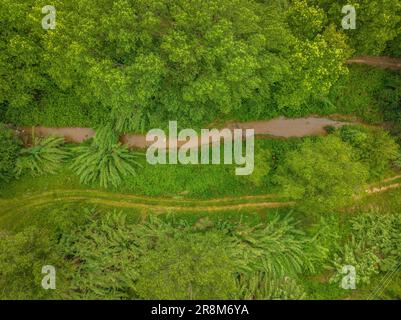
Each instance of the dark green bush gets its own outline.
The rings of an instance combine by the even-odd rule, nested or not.
[[[15,164],[17,160],[20,147],[20,142],[14,135],[12,131],[0,123],[0,184],[8,181],[14,177],[14,172]]]

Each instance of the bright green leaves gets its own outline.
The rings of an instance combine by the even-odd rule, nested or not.
[[[352,30],[343,30],[350,40],[350,44],[357,54],[379,55],[385,50],[388,42],[396,38],[401,32],[401,4],[400,0],[383,0],[379,1],[363,0],[356,0],[351,2],[344,0],[317,0],[316,3],[325,10],[331,23],[340,26],[342,19],[345,15],[341,13],[342,7],[350,4],[354,6],[356,10],[356,29]]]
[[[80,178],[81,183],[89,184],[96,183],[105,188],[112,186],[117,187],[121,184],[123,177],[130,175],[136,175],[135,167],[139,165],[136,160],[137,156],[134,152],[130,152],[127,146],[124,146],[119,143],[117,134],[109,127],[104,127],[99,129],[91,144],[84,144],[73,148],[74,158],[71,167]]]
[[[20,176],[23,174],[28,173],[33,176],[37,176],[48,173],[51,174],[56,172],[60,167],[69,157],[69,152],[65,150],[64,145],[64,137],[49,136],[49,137],[40,139],[35,137],[33,146],[20,150],[15,167],[15,172],[16,176]]]
[[[8,117],[14,121],[54,124],[52,117],[54,107],[61,110],[58,123],[77,126],[99,125],[98,117],[116,126],[119,131],[143,131],[152,127],[163,127],[168,120],[178,120],[185,126],[199,126],[214,121],[218,116],[236,114],[245,108],[252,118],[264,115],[271,115],[280,110],[296,111],[303,107],[311,96],[324,95],[344,72],[343,63],[346,57],[343,41],[334,28],[325,28],[323,11],[303,1],[296,1],[289,9],[279,3],[260,3],[254,0],[164,1],[123,0],[119,1],[103,0],[94,5],[89,0],[72,0],[67,2],[55,0],[57,12],[57,28],[50,32],[40,29],[41,12],[31,12],[29,24],[15,34],[4,33],[4,40],[9,48],[0,58],[0,70],[4,64],[4,88],[0,100],[9,105]],[[11,87],[6,80],[8,76],[13,78]],[[70,96],[71,103],[65,104],[65,96]],[[66,112],[67,108],[73,108],[75,112]],[[25,32],[34,28],[33,34]],[[8,11],[14,7],[9,3]]]
[[[323,28],[326,18],[325,12],[321,9],[308,3],[306,0],[294,0],[289,8],[287,20],[295,34],[301,38],[308,39],[312,40],[320,33],[322,32]]]
[[[320,210],[330,210],[334,208],[339,207],[348,201],[355,195],[362,191],[363,186],[368,177],[368,171],[365,166],[355,160],[352,148],[335,136],[328,136],[330,137],[320,139],[316,142],[306,141],[298,151],[294,151],[290,153],[278,169],[277,178],[277,182],[281,185],[283,194],[294,199],[303,199],[304,205],[308,210],[312,209],[317,212]]]
[[[19,147],[19,142],[13,135],[12,131],[4,126],[3,124],[0,124],[0,183],[6,182],[14,177],[14,170],[15,164],[20,146]]]

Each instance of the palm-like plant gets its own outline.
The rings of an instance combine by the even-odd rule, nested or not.
[[[89,184],[99,182],[100,186],[106,188],[111,185],[116,187],[121,183],[124,176],[136,174],[135,167],[139,165],[136,154],[129,151],[127,147],[122,145],[118,141],[118,137],[112,129],[106,127],[98,130],[94,139],[90,145],[81,145],[73,149],[75,156],[71,167],[80,177],[81,183]]]
[[[245,273],[254,272],[263,272],[273,278],[280,279],[286,276],[292,276],[300,273],[310,268],[310,258],[304,251],[304,242],[302,234],[296,229],[292,220],[290,217],[280,218],[277,214],[267,225],[254,227],[242,226],[236,229],[233,234],[236,242],[236,247],[239,251],[239,261],[247,262],[241,265],[241,271]]]
[[[55,173],[60,166],[69,156],[69,152],[63,148],[65,142],[63,137],[50,136],[45,138],[34,138],[34,142],[32,147],[26,148],[20,151],[15,167],[15,173],[17,177],[24,173],[29,173],[33,176],[37,176],[46,173]]]
[[[305,298],[305,293],[302,287],[293,279],[289,277],[277,278],[270,276],[264,272],[257,272],[253,274],[242,274],[237,278],[240,293],[238,298],[244,300],[299,300]]]

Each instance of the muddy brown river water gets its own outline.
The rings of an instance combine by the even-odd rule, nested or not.
[[[231,130],[238,129],[254,129],[255,135],[260,136],[283,138],[300,137],[318,135],[325,135],[325,126],[332,126],[338,128],[348,123],[325,118],[313,117],[290,119],[281,117],[266,121],[258,121],[242,123],[238,122],[233,122],[229,123],[224,127]],[[39,126],[37,127],[29,127],[19,128],[15,131],[22,137],[25,142],[29,141],[33,129],[36,136],[43,137],[51,135],[63,136],[69,142],[73,142],[80,143],[94,136],[95,130],[88,128],[52,128]],[[146,142],[146,135],[138,134],[126,134],[120,138],[122,143],[126,144],[131,148],[145,148],[154,142]],[[211,135],[211,142],[220,139],[220,135]],[[186,142],[182,142],[178,145],[185,143]]]

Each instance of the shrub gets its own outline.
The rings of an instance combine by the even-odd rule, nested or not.
[[[352,148],[335,136],[330,136],[319,139],[315,142],[307,140],[301,145],[299,150],[291,152],[283,162],[278,169],[275,179],[281,188],[282,194],[293,199],[303,200],[302,207],[306,210],[321,211],[333,209],[343,205],[352,198],[352,196],[362,191],[363,185],[367,179],[368,173],[365,166],[355,160]]]
[[[65,256],[68,260],[77,262],[69,276],[75,296],[80,298],[149,299],[203,299],[254,298],[258,297],[269,298],[301,297],[303,292],[295,280],[298,273],[310,269],[309,255],[303,253],[305,238],[295,227],[294,222],[288,218],[281,218],[277,215],[265,226],[257,226],[253,227],[241,224],[217,223],[201,229],[197,223],[193,225],[184,220],[167,218],[163,220],[153,217],[142,223],[136,224],[130,223],[126,214],[115,212],[109,212],[77,228],[62,237],[60,244]],[[258,288],[253,287],[256,282]]]
[[[399,147],[393,138],[388,133],[381,129],[370,129],[360,126],[345,126],[340,129],[339,134],[342,140],[350,144],[355,149],[357,160],[367,165],[369,172],[371,178],[381,178],[390,168],[391,163],[396,160],[399,154]]]
[[[2,124],[0,124],[0,182],[7,182],[14,177],[14,169],[20,147],[20,143],[14,136],[11,130],[7,128]]]
[[[19,152],[19,156],[16,162],[15,171],[16,175],[19,176],[25,173],[30,173],[33,177],[47,173],[54,173],[69,156],[69,152],[64,149],[64,138],[62,137],[49,136],[49,137],[41,139],[36,137],[32,147],[23,149]]]
[[[106,188],[110,186],[118,187],[122,183],[122,178],[128,175],[136,175],[135,167],[139,165],[136,159],[137,157],[135,153],[129,151],[127,146],[121,145],[118,141],[118,136],[110,127],[105,127],[98,130],[91,144],[84,144],[73,148],[74,158],[71,167],[80,177],[80,181],[85,184],[98,183],[102,187]]]
[[[45,230],[41,230],[33,228],[29,228],[19,233],[15,234],[8,233],[0,230],[0,299],[40,299],[53,297],[56,293],[55,290],[44,290],[41,284],[44,274],[42,274],[42,267],[48,265],[58,266],[60,260],[54,246]]]

